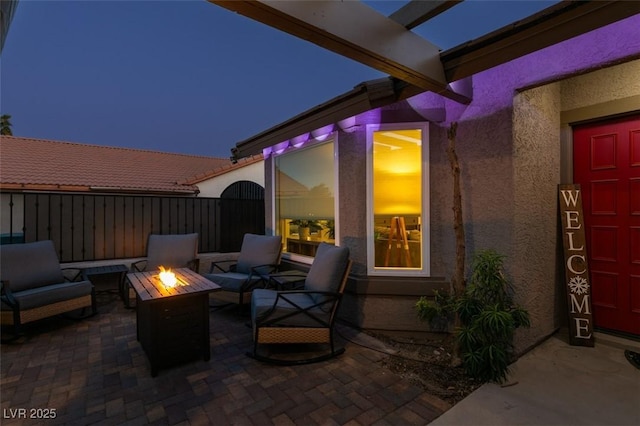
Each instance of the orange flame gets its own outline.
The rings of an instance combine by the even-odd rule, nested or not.
[[[160,266],[160,271],[159,276],[161,281],[165,287],[171,287],[169,288],[175,287],[177,283],[177,279],[175,275],[171,270],[170,268],[165,270],[164,266]]]

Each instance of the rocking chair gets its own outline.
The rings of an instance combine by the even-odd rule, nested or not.
[[[251,319],[254,347],[247,355],[261,361],[286,365],[311,363],[325,360],[344,353],[345,348],[335,349],[333,331],[337,313],[352,262],[349,258],[349,248],[320,243],[314,261],[304,281],[303,290],[279,291],[268,289],[255,289],[252,294]],[[308,344],[329,344],[330,348],[328,353],[315,357],[298,360],[285,360],[258,354],[258,344]]]

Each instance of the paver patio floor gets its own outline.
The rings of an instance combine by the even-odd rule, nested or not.
[[[59,318],[45,320],[26,328],[27,335],[18,341],[1,345],[1,390],[2,424],[94,424],[273,425],[330,425],[339,424],[362,425],[386,425],[427,424],[449,408],[448,403],[428,394],[382,367],[379,361],[386,355],[338,337],[338,345],[346,346],[346,353],[327,362],[298,366],[278,366],[261,363],[244,355],[252,348],[251,331],[233,308],[210,312],[211,361],[201,360],[160,371],[157,377],[151,377],[148,360],[136,338],[136,311],[125,309],[118,299],[102,295],[99,300],[99,315],[78,322]],[[29,419],[31,414],[42,415],[48,411],[35,409],[55,409],[55,419]]]

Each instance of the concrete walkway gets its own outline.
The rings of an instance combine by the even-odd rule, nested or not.
[[[522,357],[513,365],[508,387],[494,384],[485,384],[430,424],[439,425],[640,425],[640,370],[631,365],[626,359],[624,353],[625,347],[640,353],[640,343],[621,339],[597,333],[595,348],[569,346],[567,335],[560,332],[547,340]]]

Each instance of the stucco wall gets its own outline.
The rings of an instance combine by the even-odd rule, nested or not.
[[[590,106],[597,104],[640,95],[640,59],[623,64],[600,70],[581,76],[562,81],[560,85],[561,95],[561,110],[565,111]],[[640,108],[639,103],[636,107]]]
[[[366,227],[366,196],[367,192],[366,169],[366,134],[364,130],[348,133],[341,131],[338,136],[339,174],[339,216],[338,220],[340,244],[349,247],[351,259],[354,263],[352,267],[352,275],[366,275],[367,254]]]
[[[516,348],[527,348],[551,333],[561,325],[560,318],[562,294],[558,272],[561,258],[557,226],[557,185],[560,181],[560,83],[555,83],[518,94],[514,97],[513,118],[513,169],[514,195],[513,238],[509,252],[508,271],[514,283],[516,302],[526,307],[530,314],[532,325],[530,329],[519,331],[516,335]]]
[[[255,163],[236,169],[197,184],[200,191],[199,196],[206,197],[219,198],[222,192],[230,185],[239,181],[252,181],[264,187],[265,183],[264,178],[264,161],[260,161]]]

